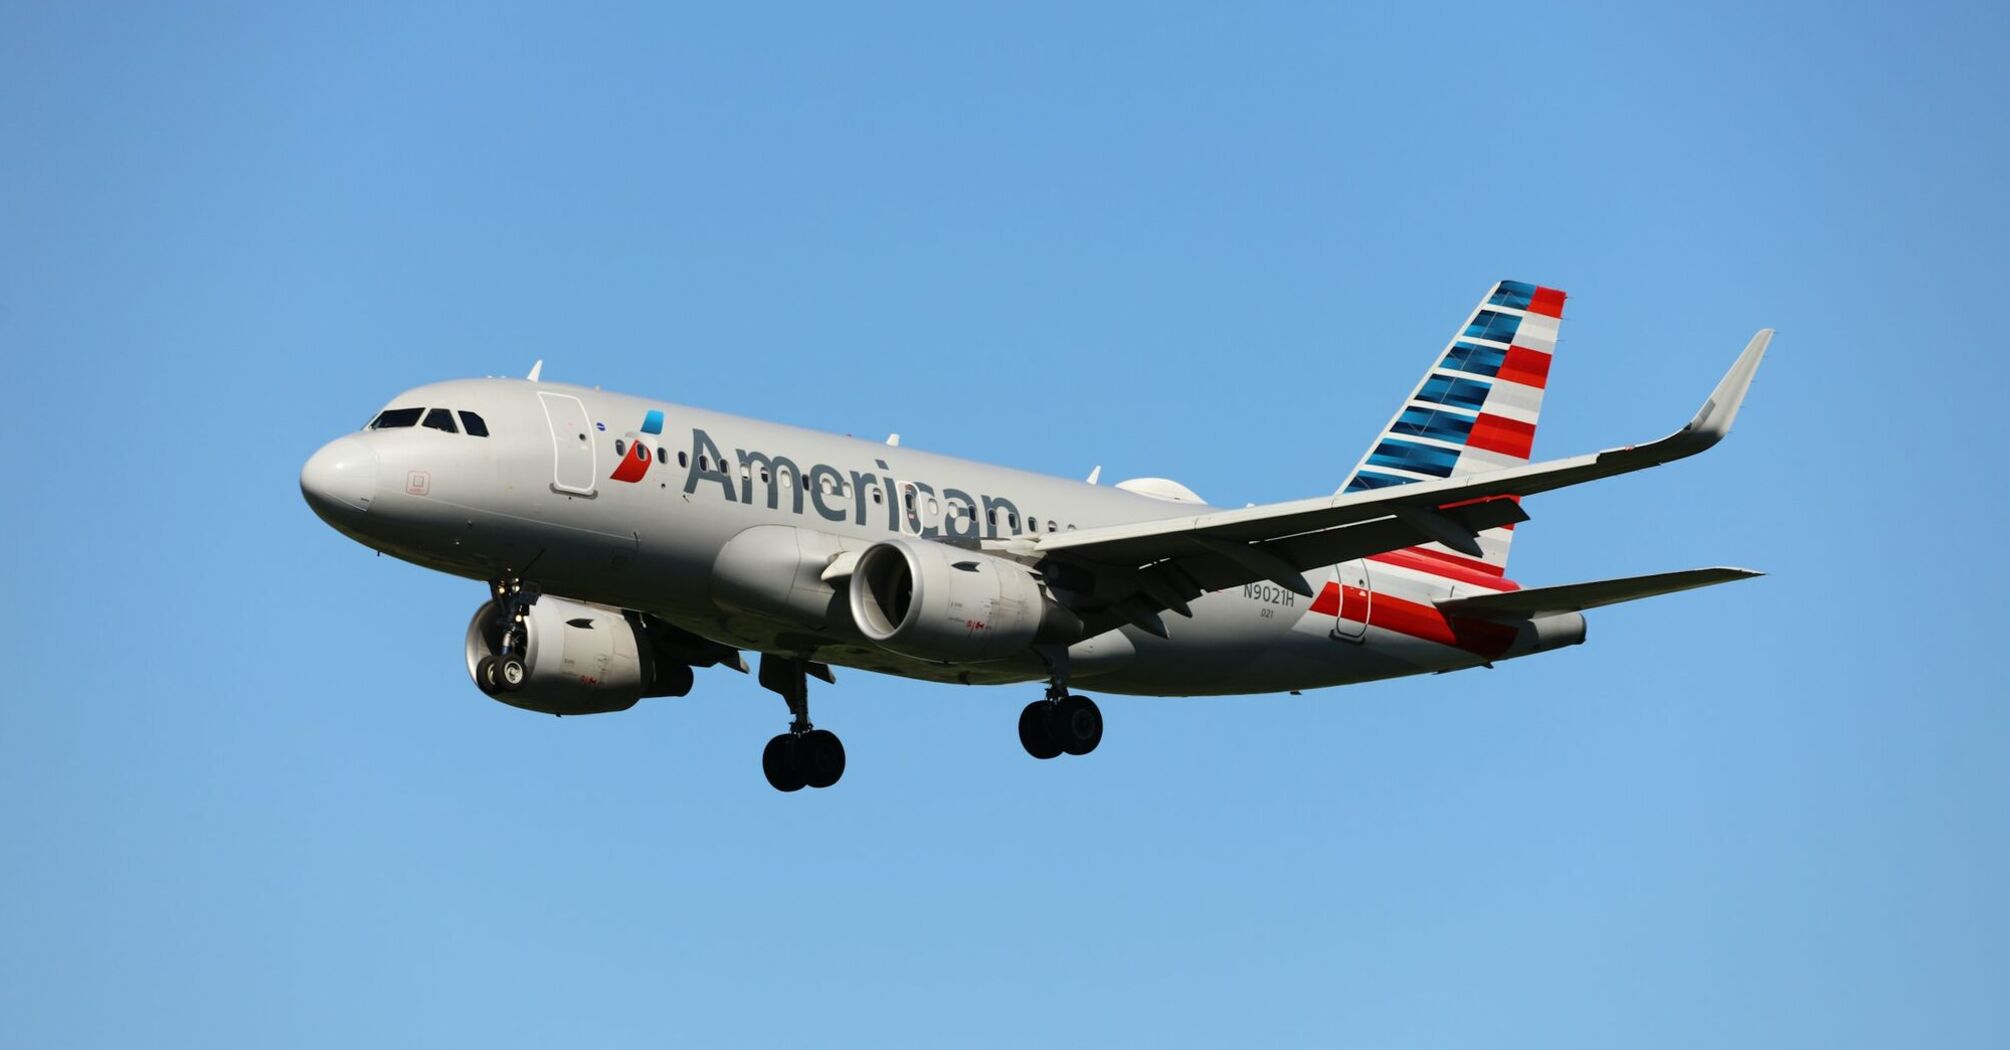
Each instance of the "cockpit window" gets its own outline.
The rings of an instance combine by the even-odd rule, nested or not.
[[[489,437],[489,432],[483,419],[479,415],[462,409],[459,414],[465,433],[471,436],[482,437]]]
[[[444,408],[434,408],[427,413],[423,421],[423,426],[451,433],[458,433],[458,429],[453,419],[452,412]]]
[[[426,411],[422,408],[403,408],[387,410],[381,413],[371,425],[369,429],[386,429],[412,427],[418,424],[421,415]]]

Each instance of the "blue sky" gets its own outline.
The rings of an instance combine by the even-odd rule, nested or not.
[[[1994,656],[2005,559],[1990,314],[2010,283],[2001,5],[1320,8],[1033,5],[542,9],[495,6],[13,4],[0,14],[0,347],[13,396],[0,420],[10,592],[0,636],[0,1044],[13,1046],[796,1045],[2004,1046],[2010,1039],[2010,717]],[[1506,276],[1572,292],[1537,455],[1651,439],[1682,422],[1756,327],[1781,331],[1733,439],[1700,460],[1530,501],[1512,574],[1534,584],[1729,562],[1769,570],[1766,579],[1595,614],[1589,646],[1461,675],[1244,701],[1105,699],[1110,734],[1091,760],[1035,764],[1012,735],[1027,689],[963,690],[846,673],[815,702],[852,757],[838,790],[778,796],[757,771],[783,705],[738,674],[702,671],[692,697],[563,722],[491,704],[465,680],[458,642],[481,589],[370,554],[321,526],[297,496],[299,463],[409,385],[546,365],[545,375],[1065,474],[1170,475],[1224,505],[1330,492],[1481,291]]]

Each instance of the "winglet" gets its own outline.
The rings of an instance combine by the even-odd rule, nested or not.
[[[1754,336],[1691,420],[1679,431],[1647,444],[1599,453],[1599,461],[1629,462],[1624,471],[1661,464],[1694,455],[1714,446],[1728,434],[1774,333],[1773,329],[1761,329]]]
[[[1757,332],[1696,414],[1676,437],[1681,439],[1682,455],[1691,454],[1713,446],[1729,433],[1774,333],[1773,329],[1762,329]]]
[[[534,364],[526,377],[527,381],[536,382],[540,380],[541,371],[543,363],[542,359],[538,359]]]

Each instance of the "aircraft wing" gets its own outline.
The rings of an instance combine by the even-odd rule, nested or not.
[[[1159,609],[1190,615],[1186,602],[1206,592],[1267,580],[1308,597],[1314,593],[1301,574],[1308,570],[1433,541],[1478,556],[1477,532],[1528,519],[1517,504],[1521,497],[1652,467],[1696,454],[1715,445],[1729,432],[1774,331],[1758,331],[1692,419],[1678,431],[1656,441],[1486,473],[1289,502],[1038,536],[1029,552],[1059,569],[1064,583],[1070,566],[1096,576],[1085,592],[1105,602],[1123,618],[1162,635]]]

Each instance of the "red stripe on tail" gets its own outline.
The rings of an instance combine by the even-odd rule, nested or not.
[[[1540,389],[1545,387],[1552,359],[1550,354],[1517,346],[1511,346],[1497,375],[1500,380],[1518,383]]]
[[[1476,419],[1467,439],[1470,446],[1508,456],[1524,459],[1529,457],[1536,425],[1482,412]]]

